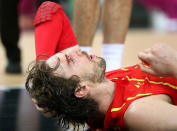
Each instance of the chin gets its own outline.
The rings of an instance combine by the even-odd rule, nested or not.
[[[103,58],[99,58],[101,59],[100,62],[100,66],[103,70],[104,74],[105,73],[106,67],[106,62]]]
[[[98,65],[99,74],[98,72],[99,76],[98,74],[99,80],[97,80],[101,82],[103,79],[104,81],[106,68],[106,63],[104,59],[102,58],[100,58],[100,61]]]

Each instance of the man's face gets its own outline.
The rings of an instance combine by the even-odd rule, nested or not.
[[[47,60],[47,65],[48,63],[50,67],[55,68],[55,66],[59,63],[60,66],[59,66],[55,72],[56,73],[63,77],[68,78],[69,78],[74,75],[76,75],[80,77],[82,79],[86,79],[91,80],[94,82],[100,82],[104,77],[105,73],[105,69],[106,65],[104,60],[94,55],[89,55],[85,52],[81,52],[80,49],[78,50],[70,50],[67,52],[60,52],[54,55]]]

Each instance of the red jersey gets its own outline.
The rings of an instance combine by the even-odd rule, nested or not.
[[[159,77],[150,75],[142,72],[140,68],[136,65],[130,67],[113,71],[109,72],[106,73],[107,78],[114,82],[116,82],[116,86],[115,93],[113,100],[106,114],[104,122],[104,130],[109,130],[107,131],[114,130],[126,130],[126,127],[124,121],[124,114],[127,109],[132,102],[137,99],[146,96],[157,94],[165,94],[169,95],[172,99],[175,105],[177,105],[177,80],[171,77]]]
[[[45,2],[43,2],[37,11],[34,22],[35,28],[35,42],[36,54],[36,58],[37,60],[42,59],[46,59],[58,52],[70,47],[77,45],[77,41],[72,29],[71,25],[67,17],[63,11],[61,6],[60,5],[53,2],[47,1]]]

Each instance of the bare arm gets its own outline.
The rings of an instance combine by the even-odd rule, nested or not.
[[[125,122],[130,131],[176,131],[177,129],[177,108],[176,106],[171,104],[171,99],[169,96],[165,95],[155,95],[151,96],[145,97],[138,99],[132,103],[126,112],[124,116]]]
[[[140,66],[141,70],[147,73],[154,75],[168,76],[172,76],[176,78],[177,78],[177,51],[176,51],[172,48],[166,45],[162,44],[157,44],[159,45],[156,45],[151,48],[147,49],[143,51],[138,54],[138,58],[142,61],[146,63],[152,67],[153,68],[147,68],[141,64],[137,64]]]

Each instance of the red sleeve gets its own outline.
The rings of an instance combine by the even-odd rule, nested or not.
[[[45,22],[37,26],[36,25],[35,32],[35,41],[36,55],[36,59],[44,59],[48,58],[54,54],[55,54],[58,43],[61,35],[62,30],[62,20],[56,20],[62,16],[58,14],[60,13],[58,13],[53,15],[53,19],[50,21]]]
[[[57,48],[57,52],[61,51],[67,48],[77,45],[77,41],[71,25],[67,17],[63,11],[62,10],[63,23],[63,27],[60,41]]]
[[[62,9],[63,8],[57,8],[56,11],[51,11],[53,7],[53,5],[56,5],[56,3],[50,2],[44,2],[38,10],[35,19],[35,42],[36,54],[36,58],[37,60],[42,59],[46,59],[53,55],[57,52],[61,51],[65,49],[73,46],[77,44],[77,42],[71,26],[69,21]],[[57,6],[59,6],[58,3]]]

